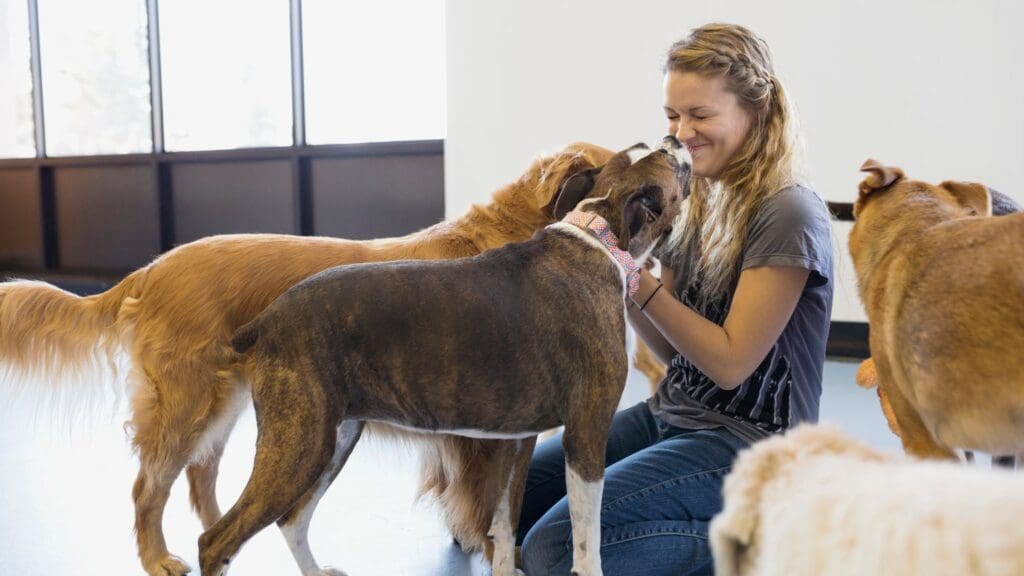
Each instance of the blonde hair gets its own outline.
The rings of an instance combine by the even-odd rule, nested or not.
[[[738,278],[742,252],[754,214],[766,199],[796,181],[798,140],[795,116],[785,91],[773,68],[770,50],[765,42],[748,29],[738,25],[715,23],[694,29],[688,37],[673,44],[667,56],[664,72],[692,72],[708,78],[724,77],[727,90],[736,95],[740,104],[751,116],[750,128],[744,144],[733,156],[716,180],[694,177],[689,198],[684,204],[679,224],[669,243],[669,252],[676,252],[679,247],[699,251],[698,263],[691,273],[699,275],[702,283],[697,305],[701,311],[710,303],[728,300]]]

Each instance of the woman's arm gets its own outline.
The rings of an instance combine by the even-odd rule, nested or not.
[[[641,272],[640,288],[633,300],[639,306],[655,293],[642,312],[651,327],[656,329],[666,344],[686,358],[721,388],[729,390],[737,387],[750,376],[780,336],[795,309],[810,273],[804,268],[770,266],[747,269],[741,272],[730,309],[722,327],[711,322],[674,298],[666,285],[655,294],[659,281],[645,270]],[[635,320],[634,325],[657,354],[664,359],[664,350],[656,346]],[[638,313],[638,309],[633,309],[631,316]]]
[[[639,299],[637,304],[627,301],[627,316],[630,323],[647,345],[664,364],[669,364],[677,352],[648,318],[646,314],[640,310],[639,306],[644,301]],[[663,286],[660,291],[664,291],[672,294],[674,283],[674,277],[672,271],[662,262],[661,267],[661,282]],[[648,272],[647,277],[654,279]]]

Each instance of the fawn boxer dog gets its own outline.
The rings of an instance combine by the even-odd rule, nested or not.
[[[240,498],[224,517],[199,538],[202,576],[221,576],[245,540],[275,520],[285,533],[304,534],[318,500],[340,470],[366,422],[381,422],[419,432],[508,439],[518,448],[494,464],[500,468],[500,495],[489,533],[494,542],[493,573],[497,576],[515,575],[514,542],[524,478],[537,433],[564,423],[568,490],[573,525],[574,575],[600,575],[599,514],[607,433],[626,378],[625,297],[634,290],[638,271],[633,259],[644,260],[667,235],[689,188],[691,158],[675,138],[668,137],[657,152],[639,144],[615,155],[605,165],[573,175],[561,189],[554,213],[566,219],[543,229],[531,239],[458,260],[354,265],[330,269],[295,285],[257,317],[236,332],[232,342],[236,352],[245,353],[259,429],[254,469]],[[303,575],[341,574],[318,566],[306,541],[288,539]]]
[[[949,181],[936,185],[906,179],[902,170],[870,160],[861,168],[869,174],[861,184],[854,212],[856,220],[850,235],[850,249],[858,280],[858,288],[871,325],[870,344],[881,397],[887,399],[905,450],[914,456],[955,459],[955,448],[999,454],[1024,453],[1024,293],[1024,213],[992,218],[992,195],[984,185]]]

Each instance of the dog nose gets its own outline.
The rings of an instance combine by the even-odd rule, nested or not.
[[[659,151],[664,153],[674,158],[680,170],[688,170],[692,162],[692,158],[687,148],[673,135],[667,135],[663,140]]]

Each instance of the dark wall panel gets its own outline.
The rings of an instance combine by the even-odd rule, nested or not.
[[[293,191],[291,165],[286,159],[281,161],[183,164],[173,166],[171,178],[173,190],[175,241],[179,245],[203,237],[218,234],[260,232],[294,234],[298,233],[298,214],[296,196]]]
[[[61,269],[88,269],[129,270],[145,264],[158,254],[160,246],[158,199],[155,183],[154,166],[56,167],[54,176],[60,261]]]
[[[40,200],[36,171],[33,167],[25,169],[8,169],[0,170],[0,269],[23,268],[41,268],[45,265]]]
[[[316,159],[312,161],[313,217],[315,234],[355,239],[365,239],[402,235],[439,222],[444,216],[444,192],[443,159],[442,155],[417,155],[386,158],[354,158]]]

